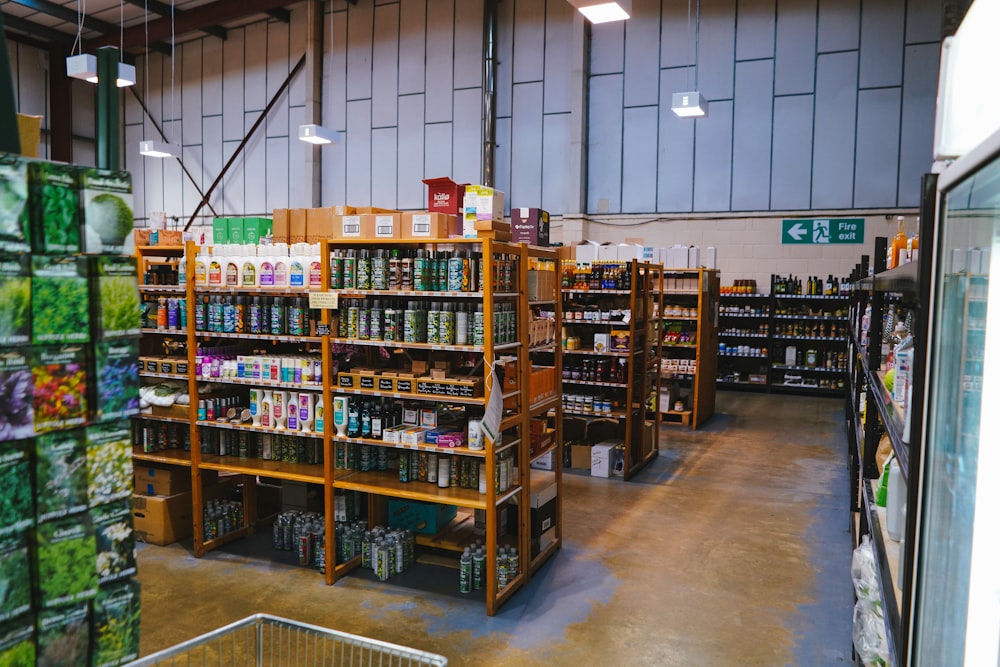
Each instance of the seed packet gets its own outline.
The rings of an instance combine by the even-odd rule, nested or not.
[[[36,667],[63,667],[69,665],[86,665],[90,649],[89,603],[67,605],[56,608],[40,611],[37,620],[37,658]]]
[[[37,512],[39,522],[87,510],[87,463],[85,433],[85,429],[73,429],[42,434],[36,437],[36,464]]]
[[[136,258],[126,256],[102,256],[90,258],[91,283],[94,291],[92,295],[93,311],[93,325],[95,337],[105,340],[126,337],[136,337],[140,335],[142,305],[139,297]]]
[[[87,416],[87,365],[86,350],[80,346],[36,347],[32,367],[35,432],[39,433],[85,425]]]
[[[0,347],[24,345],[31,342],[31,271],[27,255],[13,256],[0,256]]]
[[[31,225],[31,239],[34,252],[40,254],[71,254],[80,252],[80,225],[78,168],[72,165],[39,161],[33,161],[28,166]]]
[[[96,567],[99,585],[103,585],[136,574],[135,543],[133,527],[131,499],[126,499],[94,508],[90,512],[96,536]]]
[[[139,652],[140,607],[140,584],[130,579],[101,587],[93,606],[93,646],[91,666],[96,667],[115,667],[137,659]]]
[[[129,254],[135,250],[132,235],[134,222],[132,187],[130,173],[123,171],[114,171],[91,168],[80,171],[80,200],[83,211],[82,251],[87,254]]]
[[[35,529],[36,599],[41,608],[46,609],[89,600],[96,596],[97,584],[96,561],[96,542],[90,517],[84,513],[40,523]],[[79,664],[71,661],[62,664]]]
[[[13,533],[22,531],[34,525],[35,515],[30,452],[35,444],[30,440],[22,440],[0,444],[0,538]]]
[[[34,615],[27,614],[0,625],[0,665],[34,665],[36,661],[36,656],[34,636]]]
[[[121,499],[127,499],[131,496],[133,487],[133,473],[130,424],[126,419],[105,424],[87,426],[86,431],[86,452],[89,506],[93,507]]]
[[[32,339],[35,344],[46,344],[72,342],[89,342],[89,293],[86,258],[70,256],[32,256],[31,302],[32,306]]]
[[[28,160],[9,154],[0,154],[0,252],[25,253],[30,252],[30,217],[28,203]]]
[[[92,422],[105,422],[139,414],[139,340],[122,339],[115,341],[97,343],[94,347],[94,368],[90,383],[92,390],[90,405],[93,411]]]
[[[0,604],[0,622],[5,622],[23,614],[31,609],[31,583],[29,554],[25,533],[21,532],[0,539]]]
[[[0,442],[29,438],[35,434],[33,402],[33,378],[30,359],[22,350],[12,350],[0,353]]]

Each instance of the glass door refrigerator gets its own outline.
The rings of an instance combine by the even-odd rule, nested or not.
[[[1000,131],[951,165],[938,178],[938,218],[929,248],[933,248],[931,271],[925,393],[921,430],[923,446],[914,505],[911,501],[912,566],[907,663],[913,665],[1000,666],[1000,136]]]

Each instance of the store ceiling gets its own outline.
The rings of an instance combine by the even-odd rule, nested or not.
[[[176,0],[172,3],[168,0],[3,0],[0,4],[6,31],[10,37],[45,47],[73,47],[79,29],[85,52],[104,45],[121,46],[127,53],[138,54],[153,50],[169,53],[172,39],[174,44],[207,35],[222,39],[226,38],[228,30],[269,16],[286,22],[290,19],[288,7],[298,4],[296,0]]]

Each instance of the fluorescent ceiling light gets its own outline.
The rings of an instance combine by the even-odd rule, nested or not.
[[[598,0],[569,0],[570,4],[593,23],[598,24],[629,19],[632,12],[632,0],[618,0],[614,1]]]
[[[140,154],[145,156],[163,158],[179,156],[179,149],[175,146],[165,142],[150,140],[144,140],[140,142]]]
[[[317,124],[303,124],[299,126],[299,139],[306,142],[314,144],[323,144],[338,143],[340,139],[340,133]]]
[[[92,54],[81,54],[66,57],[66,73],[68,77],[85,80],[91,83],[98,83],[97,64],[96,56]]]
[[[136,82],[136,70],[134,66],[123,62],[118,62],[117,87],[126,87],[134,85]]]
[[[708,115],[708,104],[704,97],[697,91],[690,92],[673,93],[671,109],[676,115],[683,118],[690,117],[704,117]]]

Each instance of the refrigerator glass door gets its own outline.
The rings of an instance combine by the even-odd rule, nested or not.
[[[963,165],[957,176],[942,175],[939,223],[935,247],[939,249],[935,268],[928,370],[927,415],[915,558],[911,665],[997,665],[1000,642],[1000,151],[994,150],[970,170]]]

